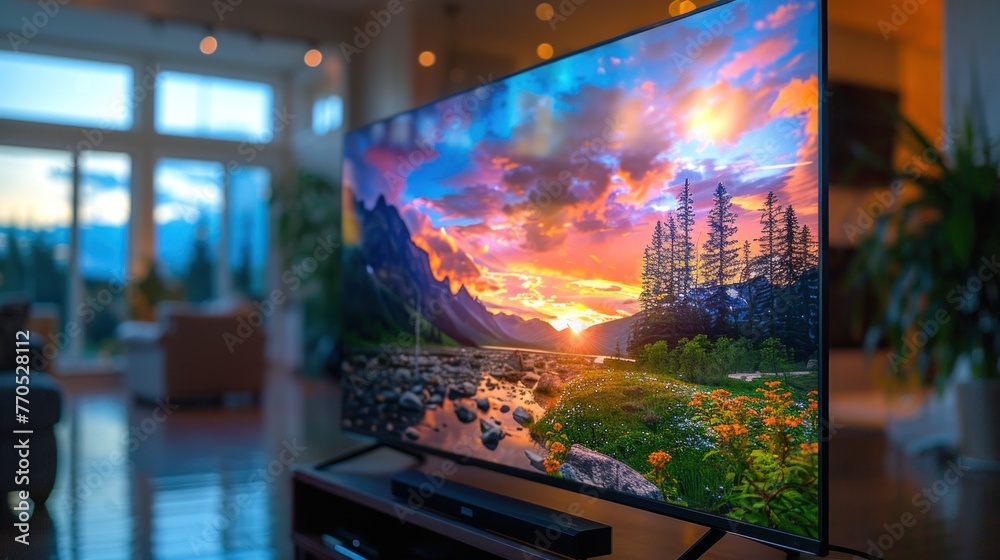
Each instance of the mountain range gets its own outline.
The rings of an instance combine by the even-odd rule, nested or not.
[[[598,355],[613,355],[617,349],[626,347],[629,326],[636,320],[636,316],[614,320],[588,328],[577,333],[567,329],[559,331],[543,320],[522,318],[512,314],[491,312],[463,286],[455,293],[451,292],[449,278],[438,280],[433,274],[428,253],[415,244],[397,209],[380,197],[370,211],[360,202],[356,202],[357,217],[362,229],[361,246],[347,248],[348,254],[345,260],[345,291],[348,301],[346,332],[364,332],[367,338],[391,339],[393,331],[413,330],[412,313],[415,308],[432,331],[438,332],[442,341],[449,339],[465,346],[497,346]],[[357,303],[371,297],[364,309]]]

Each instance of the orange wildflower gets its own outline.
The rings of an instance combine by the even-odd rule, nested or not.
[[[647,460],[650,465],[657,469],[662,469],[666,468],[667,464],[672,460],[672,456],[667,451],[655,451],[650,454]]]

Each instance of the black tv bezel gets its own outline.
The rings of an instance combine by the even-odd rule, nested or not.
[[[495,462],[457,454],[433,447],[406,442],[401,438],[382,433],[374,433],[347,427],[345,431],[371,438],[383,445],[416,454],[426,453],[462,463],[588,495],[595,495],[601,499],[709,528],[717,529],[774,547],[822,556],[829,553],[828,507],[829,503],[829,440],[833,434],[829,417],[829,352],[827,319],[829,306],[828,295],[828,171],[827,104],[826,99],[828,58],[827,53],[827,0],[814,0],[817,5],[819,40],[817,73],[819,124],[818,154],[819,286],[819,338],[820,342],[819,401],[821,425],[819,447],[819,538],[815,539],[692,509],[654,501],[585,484],[574,483],[543,474]],[[498,82],[615,42],[741,1],[754,0],[720,0],[679,16],[668,18],[526,68],[495,80]],[[408,114],[412,114],[441,102],[475,92],[478,88],[474,87],[350,129],[344,137]],[[344,152],[349,144],[344,141]]]

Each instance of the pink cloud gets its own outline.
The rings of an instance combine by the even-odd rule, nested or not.
[[[750,70],[764,68],[774,63],[790,51],[795,44],[789,37],[779,36],[767,39],[746,51],[737,53],[732,60],[726,63],[719,71],[719,77],[726,80],[735,80]]]
[[[784,26],[791,22],[797,15],[806,11],[810,10],[815,6],[814,2],[803,3],[791,2],[790,3],[781,5],[773,12],[769,14],[762,20],[758,20],[754,25],[755,29],[759,31],[767,29],[776,29]]]

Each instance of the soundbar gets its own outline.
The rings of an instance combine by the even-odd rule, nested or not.
[[[537,548],[574,559],[583,559],[609,555],[612,550],[612,527],[573,515],[452,481],[416,469],[398,472],[392,479],[392,493],[413,510],[422,509],[444,515],[474,527],[492,532]]]

